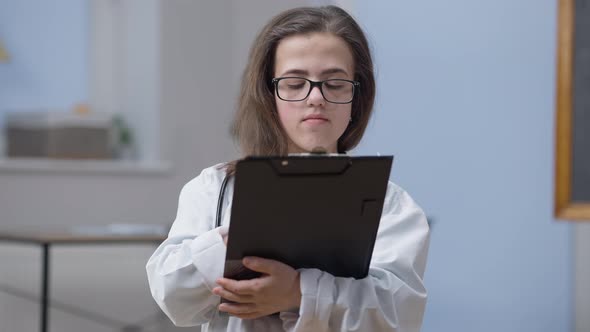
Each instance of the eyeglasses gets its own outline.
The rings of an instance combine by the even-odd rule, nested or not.
[[[308,79],[299,77],[283,77],[272,79],[278,98],[285,101],[293,102],[305,100],[310,94],[312,89],[317,86],[320,90],[324,99],[328,102],[338,104],[347,104],[352,102],[355,94],[355,88],[360,86],[360,82],[343,79],[332,79],[321,81],[312,81]]]

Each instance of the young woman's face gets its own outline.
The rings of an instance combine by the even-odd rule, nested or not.
[[[301,101],[290,102],[280,99],[275,90],[275,100],[281,124],[289,139],[288,153],[295,153],[310,152],[318,147],[330,153],[337,153],[337,141],[350,123],[351,115],[351,103],[345,104],[336,104],[325,101],[320,90],[316,85],[311,91],[308,97]],[[352,54],[344,40],[329,33],[314,33],[310,34],[290,36],[280,41],[276,49],[274,74],[274,78],[289,77],[300,77],[315,81],[321,81],[331,79],[354,80],[354,62]],[[297,89],[298,85],[284,85],[283,91]],[[324,86],[324,94],[330,93]],[[343,89],[340,87],[335,87],[331,89]]]

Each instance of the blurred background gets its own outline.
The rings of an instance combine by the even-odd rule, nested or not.
[[[292,6],[336,3],[351,12],[366,30],[374,51],[378,88],[375,113],[364,140],[353,154],[395,154],[392,178],[412,195],[434,221],[425,282],[430,293],[422,331],[590,332],[590,223],[560,221],[553,218],[557,10],[557,0],[430,1],[177,0],[0,0],[0,124],[4,129],[0,167],[0,228],[78,227],[113,224],[126,225],[170,225],[174,218],[180,187],[206,167],[239,156],[229,134],[229,122],[234,110],[241,75],[254,34],[275,14]],[[156,245],[119,245],[57,246],[52,249],[50,326],[52,331],[177,331],[161,315],[148,292],[144,266]],[[0,242],[0,332],[38,331],[41,253],[37,246]],[[34,126],[56,141],[52,149],[10,144]],[[59,137],[76,134],[100,140],[92,159],[77,147],[61,145]],[[73,133],[53,133],[53,123],[83,123],[95,130]],[[68,158],[31,158],[32,152]]]

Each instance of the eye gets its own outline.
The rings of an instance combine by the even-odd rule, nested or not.
[[[282,89],[288,91],[299,91],[305,89],[308,83],[306,80],[299,78],[285,78],[279,81],[279,89]]]
[[[298,90],[303,88],[305,84],[306,83],[288,83],[287,86],[288,89],[294,90]]]
[[[350,84],[349,82],[337,80],[330,80],[324,82],[324,86],[329,89],[333,90],[337,90],[345,88],[346,86]]]

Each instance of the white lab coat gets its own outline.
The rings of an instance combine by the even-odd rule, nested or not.
[[[193,326],[202,325],[202,331],[288,331],[292,332],[351,331],[380,331],[417,332],[421,327],[426,300],[426,292],[422,281],[426,262],[429,239],[429,229],[424,213],[405,191],[393,183],[389,182],[382,215],[371,262],[368,277],[358,280],[333,276],[317,269],[300,269],[301,304],[298,312],[286,312],[253,320],[243,320],[217,311],[220,297],[211,292],[216,285],[215,280],[222,277],[226,249],[219,231],[226,232],[233,193],[233,181],[229,180],[224,200],[224,209],[221,229],[215,229],[215,219],[220,187],[226,171],[218,165],[206,169],[198,176],[186,184],[180,194],[177,215],[168,237],[157,249],[149,260],[146,267],[152,296],[161,308],[176,326]]]

